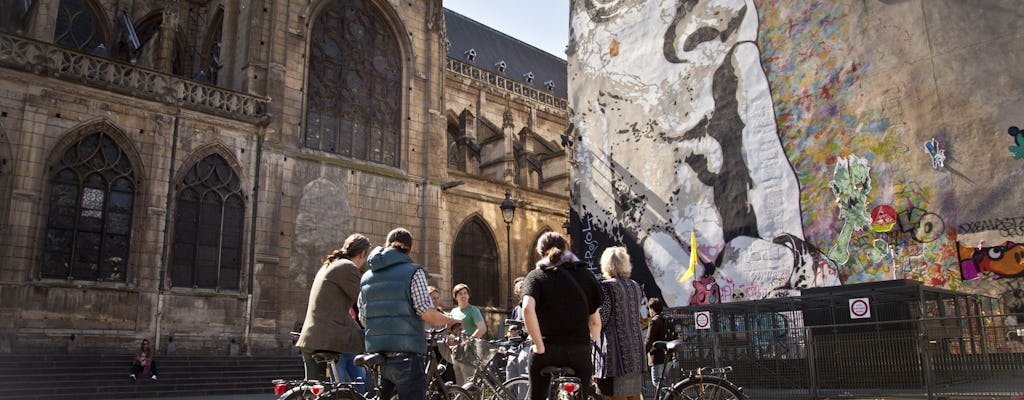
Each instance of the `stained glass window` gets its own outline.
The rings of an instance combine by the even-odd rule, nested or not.
[[[89,0],[61,0],[56,22],[56,26],[54,34],[54,42],[61,46],[101,56],[109,56],[110,52],[105,46],[105,41],[100,23],[101,15]]]
[[[48,218],[41,273],[41,277],[75,280],[125,281],[129,255],[132,216],[135,188],[132,166],[123,150],[104,132],[100,131],[84,137],[68,147],[53,170],[48,207]]]
[[[397,39],[379,11],[366,1],[356,0],[343,2],[332,2],[314,21],[311,36],[306,106],[305,146],[345,156],[391,166],[399,166],[402,84],[402,64]]]
[[[212,154],[199,161],[188,171],[177,192],[170,275],[172,286],[225,290],[239,290],[241,278],[243,226],[245,205],[238,177],[223,157],[217,154]]]

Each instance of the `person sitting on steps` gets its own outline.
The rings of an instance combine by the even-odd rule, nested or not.
[[[132,381],[136,381],[138,375],[142,374],[144,376],[150,373],[150,380],[157,381],[157,372],[156,363],[154,359],[155,354],[150,348],[150,341],[147,339],[143,339],[138,350],[136,352],[132,364],[130,378]]]

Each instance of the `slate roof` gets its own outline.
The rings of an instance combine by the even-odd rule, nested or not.
[[[449,44],[447,54],[450,57],[525,84],[526,80],[525,75],[530,72],[535,76],[530,86],[542,91],[548,91],[545,82],[554,81],[554,88],[549,92],[563,99],[567,98],[567,63],[564,59],[546,52],[451,10],[444,9],[445,20]],[[468,60],[465,53],[472,49],[476,54],[475,62]],[[499,71],[498,65],[501,61],[505,62],[507,69],[503,72]]]

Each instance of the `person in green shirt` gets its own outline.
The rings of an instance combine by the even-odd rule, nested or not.
[[[476,338],[481,338],[487,333],[487,328],[481,312],[477,307],[469,304],[470,294],[470,289],[468,285],[464,283],[460,283],[454,286],[452,292],[457,304],[450,312],[451,317],[462,321],[464,330],[466,334]]]
[[[452,293],[457,305],[453,307],[449,315],[453,318],[462,321],[464,333],[474,338],[480,339],[486,334],[487,330],[483,316],[480,310],[475,306],[469,304],[470,294],[470,289],[468,285],[464,283],[459,283],[453,287]],[[453,354],[454,360],[454,369],[458,384],[462,385],[475,374],[475,366],[466,360],[461,360],[457,356]]]

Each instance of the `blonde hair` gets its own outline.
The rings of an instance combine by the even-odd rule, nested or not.
[[[618,278],[627,279],[630,277],[632,268],[629,255],[624,247],[618,246],[605,249],[601,257],[600,265],[603,276],[607,279]]]

